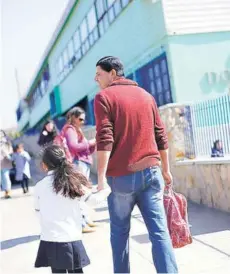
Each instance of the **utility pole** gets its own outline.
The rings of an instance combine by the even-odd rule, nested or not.
[[[16,68],[15,69],[15,77],[17,90],[19,102],[21,99],[20,84],[19,83],[18,72]]]

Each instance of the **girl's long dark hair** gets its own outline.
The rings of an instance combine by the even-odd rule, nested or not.
[[[44,149],[42,160],[47,167],[49,171],[54,171],[54,175],[53,188],[57,195],[59,193],[66,197],[73,199],[77,197],[81,197],[85,193],[82,186],[90,187],[90,183],[84,175],[77,171],[73,164],[69,163],[66,159],[64,150],[60,146],[56,145],[50,145]]]
[[[42,132],[41,130],[42,133],[45,129],[46,131],[46,126],[50,123],[54,124],[53,125],[53,129],[52,132],[48,132],[48,134],[53,134],[55,137],[57,134],[57,128],[54,122],[54,121],[49,119],[49,120],[46,121],[42,128]]]

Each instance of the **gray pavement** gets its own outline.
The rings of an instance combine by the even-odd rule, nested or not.
[[[198,205],[189,202],[189,220],[192,226],[193,242],[192,244],[183,248],[175,250],[180,272],[181,273],[230,273],[230,214],[225,213]],[[50,269],[46,268],[36,269],[33,266],[39,242],[39,222],[33,207],[33,187],[29,194],[23,195],[21,189],[16,187],[13,191],[13,195],[12,199],[8,200],[1,199],[0,203],[1,207],[1,252],[0,265],[1,273],[7,274],[14,273],[50,273]],[[84,243],[91,261],[91,265],[85,268],[85,273],[112,273],[112,265],[111,252],[109,238],[109,219],[106,202],[96,208],[93,214],[99,225],[94,233],[84,235]],[[140,214],[136,207],[132,217],[132,226],[130,236],[130,249],[131,273],[156,273],[152,263],[151,252],[151,245],[149,241],[146,229]]]

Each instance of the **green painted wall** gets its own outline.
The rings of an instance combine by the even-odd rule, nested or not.
[[[197,34],[169,37],[170,61],[174,91],[176,94],[176,101],[181,102],[206,100],[207,99],[217,97],[226,93],[229,92],[230,84],[230,32],[221,32],[217,33]],[[223,75],[223,71],[228,71],[229,78],[228,82]],[[214,72],[213,76],[208,75],[210,80],[208,80],[207,73]]]
[[[161,43],[165,36],[165,30],[161,2],[153,3],[150,1],[135,0],[124,10],[108,29],[106,33],[101,37],[66,78],[60,84],[62,111],[64,112],[88,94],[97,91],[97,87],[94,82],[95,66],[97,60],[106,55],[112,55],[119,56],[126,66],[127,70],[131,67],[138,67],[142,61],[157,55],[162,52]],[[76,8],[70,21],[67,25],[67,29],[59,39],[59,43],[55,47],[49,59],[49,63],[51,70],[53,82],[57,82],[56,73],[56,63],[59,56],[65,47],[68,41],[83,18],[92,5],[93,1],[80,1]]]

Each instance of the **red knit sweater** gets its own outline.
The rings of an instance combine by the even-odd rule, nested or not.
[[[111,151],[107,172],[107,176],[118,176],[127,175],[134,172],[143,170],[148,167],[155,166],[160,164],[160,159],[159,150],[164,150],[168,148],[167,136],[154,99],[151,95],[141,88],[134,82],[125,78],[121,78],[111,83],[113,84],[96,95],[94,104],[96,121],[96,129],[97,133],[96,138],[98,151]]]

